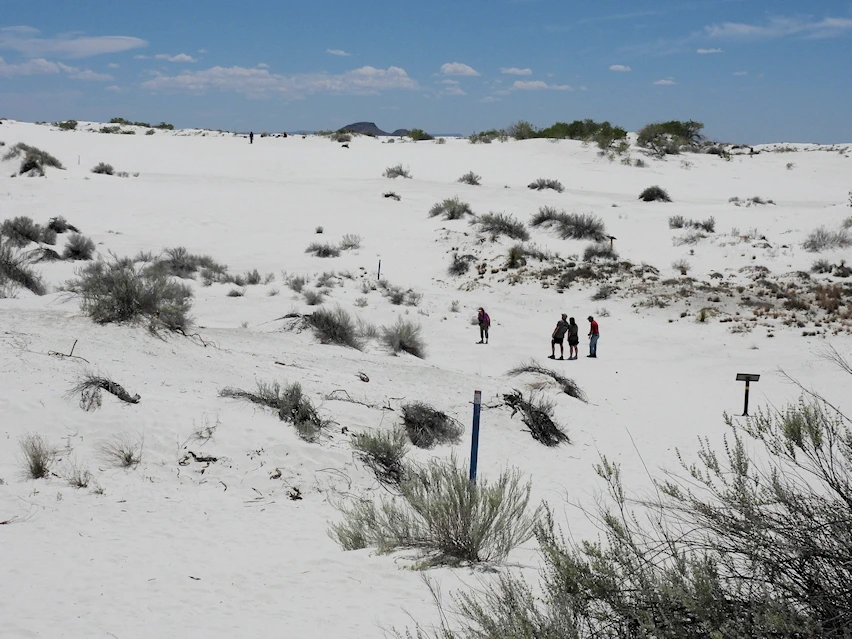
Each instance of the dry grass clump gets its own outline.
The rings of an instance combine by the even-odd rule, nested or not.
[[[480,232],[487,234],[494,238],[504,235],[512,239],[524,241],[529,240],[530,236],[524,224],[511,215],[500,213],[488,213],[472,220],[469,224],[478,226]]]
[[[91,169],[91,173],[109,175],[111,176],[114,175],[115,171],[113,166],[103,162],[101,162]]]
[[[104,390],[126,403],[135,404],[139,403],[140,399],[140,394],[131,395],[119,384],[107,377],[100,376],[90,372],[84,374],[78,383],[70,389],[69,394],[74,395],[79,394],[84,395],[99,394],[101,390]],[[100,406],[100,400],[96,401]]]
[[[356,234],[345,234],[342,239],[340,243],[339,247],[342,251],[349,250],[355,250],[361,248],[362,237]]]
[[[0,287],[11,288],[18,286],[25,288],[37,295],[43,295],[48,292],[41,276],[32,269],[30,256],[23,254],[6,239],[0,235]]]
[[[41,177],[45,175],[45,168],[48,167],[64,170],[64,167],[60,161],[49,153],[37,148],[21,142],[14,145],[9,149],[3,157],[3,161],[8,161],[14,159],[21,158],[21,162],[19,170],[19,175],[37,176]]]
[[[470,170],[469,172],[461,176],[457,181],[460,183],[477,186],[481,185],[481,176],[477,174]]]
[[[852,238],[844,227],[837,230],[830,230],[823,226],[820,226],[809,234],[801,246],[809,252],[821,252],[827,250],[833,250],[852,246]]]
[[[10,244],[17,248],[22,248],[31,243],[36,243],[42,241],[45,230],[27,216],[19,216],[14,218],[4,220],[0,228],[0,236],[5,237]],[[48,229],[48,239],[52,238],[53,242],[45,242],[49,244],[55,244],[56,233]]]
[[[448,273],[449,275],[458,277],[467,273],[470,267],[471,262],[475,260],[474,255],[459,255],[458,251],[453,251],[451,258],[451,262],[448,268]]]
[[[461,201],[456,197],[446,199],[432,206],[429,212],[429,217],[443,216],[444,220],[456,220],[461,219],[466,215],[473,215],[470,205]]]
[[[560,193],[564,192],[564,187],[558,180],[539,178],[528,185],[528,188],[532,190],[543,190],[547,189],[554,190]]]
[[[29,479],[39,479],[46,478],[50,473],[50,469],[55,457],[55,449],[49,445],[41,435],[33,434],[22,436],[19,442],[20,449],[23,457],[21,461],[25,477]]]
[[[563,211],[557,211],[554,207],[542,206],[530,221],[530,226],[553,228],[562,239],[573,239],[580,240],[587,239],[597,242],[604,241],[607,237],[603,220],[591,214],[583,214],[567,213]]]
[[[312,443],[317,441],[323,429],[329,425],[328,421],[321,418],[317,410],[309,398],[303,394],[301,385],[297,382],[287,385],[282,388],[278,382],[267,383],[258,381],[256,393],[228,387],[220,391],[220,397],[238,399],[269,408],[275,411],[280,419],[293,425],[301,439]]]
[[[420,326],[412,322],[399,317],[394,325],[382,327],[381,332],[381,342],[395,354],[405,352],[419,358],[425,358],[426,349],[424,340],[422,339]]]
[[[542,366],[534,361],[530,361],[529,363],[518,366],[505,373],[510,376],[518,376],[527,373],[548,377],[554,381],[566,395],[577,399],[585,403],[587,399],[586,395],[575,381],[549,368]]]
[[[412,443],[419,448],[431,449],[438,444],[451,444],[459,442],[464,429],[459,422],[445,413],[424,402],[412,402],[402,405],[402,411],[403,425]]]
[[[653,201],[670,202],[672,201],[667,192],[659,186],[651,186],[642,191],[639,197],[642,201],[649,202]]]
[[[62,254],[63,259],[75,261],[87,261],[93,259],[96,248],[95,243],[90,239],[78,233],[69,236],[68,240]]]
[[[322,244],[315,242],[312,243],[306,248],[305,253],[311,253],[317,257],[324,258],[339,257],[341,252],[339,248],[328,243]]]
[[[383,485],[397,487],[406,477],[407,471],[403,461],[409,450],[407,434],[404,429],[398,427],[389,431],[363,432],[354,434],[350,442],[356,458],[373,471],[378,481]]]
[[[618,254],[609,242],[600,242],[599,243],[591,244],[584,249],[583,260],[587,262],[598,259],[611,260],[618,260]]]
[[[304,318],[319,341],[325,344],[335,344],[361,350],[364,345],[356,325],[349,313],[340,307],[333,310],[325,309],[319,309]]]
[[[476,483],[469,481],[467,469],[459,466],[455,459],[448,461],[432,459],[425,468],[413,473],[399,484],[399,497],[386,497],[378,501],[358,500],[342,508],[343,522],[331,526],[330,534],[346,551],[371,547],[382,554],[406,549],[418,551],[420,560],[416,567],[424,568],[444,564],[453,565],[502,561],[512,549],[530,539],[540,511],[529,513],[530,485],[522,483],[518,471],[504,471],[494,483],[479,477]]]
[[[515,390],[511,393],[503,394],[503,401],[512,411],[512,416],[519,413],[524,424],[528,427],[533,438],[547,446],[557,446],[562,443],[570,443],[570,439],[553,420],[555,404],[545,398],[531,394],[525,398],[520,391]]]
[[[316,306],[320,305],[324,302],[325,298],[325,293],[321,291],[317,290],[308,289],[303,291],[303,296],[306,304],[310,306]]]
[[[139,436],[134,436],[127,433],[116,433],[109,439],[101,443],[98,447],[98,453],[103,462],[115,467],[128,469],[137,467],[142,461],[144,445],[144,439]]]
[[[67,232],[80,233],[79,229],[73,225],[67,222],[67,221],[63,216],[58,216],[51,219],[46,227],[59,234]]]
[[[408,179],[412,178],[410,171],[401,164],[387,168],[382,176],[389,178],[394,179],[398,177],[402,177]]]

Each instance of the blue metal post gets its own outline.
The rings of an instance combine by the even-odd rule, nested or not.
[[[474,399],[473,425],[472,432],[471,454],[470,469],[470,481],[475,483],[477,468],[480,421],[481,401],[481,391],[476,389]]]

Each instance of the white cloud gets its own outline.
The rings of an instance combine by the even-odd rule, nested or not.
[[[616,65],[610,65],[609,70],[617,72],[629,72],[632,70],[631,67],[624,65],[614,64]]]
[[[539,80],[537,81],[515,81],[512,86],[513,90],[535,91],[542,90],[549,90],[568,91],[572,90],[572,87],[568,85],[551,85],[543,81]]]
[[[106,66],[111,69],[117,69],[121,66],[115,63],[111,63]]]
[[[451,79],[447,78],[449,79],[444,79],[440,81],[441,84],[450,85],[460,85],[459,81]]]
[[[515,75],[527,76],[532,74],[532,70],[529,68],[522,68],[513,67],[509,68],[501,68],[500,72],[504,74]]]
[[[746,71],[738,71],[731,74],[734,76],[744,76],[748,75],[748,72]]]
[[[352,54],[340,49],[326,49],[326,53],[331,55],[343,57],[350,57]]]
[[[664,79],[658,80],[653,83],[654,85],[665,86],[669,86],[674,85],[677,83],[671,78],[666,78]]]
[[[264,69],[268,69],[269,67],[269,65],[265,63],[260,63],[256,66],[259,68]]]
[[[140,54],[138,54],[133,57],[133,59],[138,60],[146,60],[151,58],[151,56]]]
[[[63,64],[64,63],[57,63],[58,68],[62,71],[67,74],[70,79],[89,81],[108,81],[113,79],[112,75],[98,73],[87,69],[81,69]]]
[[[198,61],[198,60],[184,53],[181,53],[176,55],[164,54],[158,54],[153,57],[159,60],[164,60],[175,63],[193,63]]]
[[[203,55],[208,53],[208,50],[201,48],[203,49],[200,49],[196,52]]]
[[[445,75],[468,76],[478,76],[481,74],[468,65],[457,62],[447,63],[441,65],[440,72]]]
[[[270,72],[266,69],[216,66],[205,70],[186,72],[176,75],[157,74],[151,79],[142,83],[141,87],[152,91],[193,93],[222,92],[232,92],[255,98],[278,96],[296,98],[318,93],[359,94],[374,94],[389,90],[410,90],[419,88],[417,82],[410,78],[404,69],[392,66],[386,69],[382,69],[366,66],[339,74],[318,73],[287,76]]]
[[[762,25],[728,22],[712,25],[705,27],[705,34],[711,37],[718,38],[758,39],[763,38],[778,38],[790,36],[799,36],[807,38],[824,38],[840,36],[852,31],[852,18],[827,18],[817,21],[807,21],[794,18],[788,18],[778,17]]]
[[[124,90],[120,87],[116,85],[112,85],[105,87],[106,92],[107,91],[118,93],[122,93]]]
[[[449,85],[441,91],[441,95],[454,96],[464,96],[468,94],[459,86],[453,85]]]
[[[29,27],[13,27],[0,30],[0,49],[6,49],[13,50],[33,58],[50,55],[66,58],[83,58],[102,54],[122,52],[147,46],[147,42],[139,38],[127,36],[106,36],[88,37],[76,34],[55,36],[47,38],[38,36],[38,31]]]
[[[34,59],[18,64],[8,64],[0,57],[0,77],[30,76],[34,75],[53,74],[57,74],[60,70],[58,66],[54,63],[42,58]]]
[[[704,55],[709,54],[718,54],[723,52],[723,50],[718,48],[698,48],[695,53]]]
[[[498,102],[501,100],[499,98],[492,96],[486,96],[479,101],[482,103],[493,103]]]

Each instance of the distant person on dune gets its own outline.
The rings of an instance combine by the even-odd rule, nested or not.
[[[552,334],[552,353],[549,359],[555,359],[555,347],[558,343],[560,347],[560,360],[564,360],[564,345],[563,343],[565,335],[569,330],[570,326],[567,320],[567,314],[563,313]]]
[[[478,310],[477,320],[480,330],[480,340],[477,344],[488,344],[490,323],[491,323],[488,313],[481,306]]]
[[[254,135],[253,132],[250,132],[249,136],[250,144],[253,144]]]
[[[578,357],[579,331],[579,327],[572,316],[569,320],[568,338],[569,350],[569,360],[576,360]]]
[[[589,345],[590,347],[590,354],[586,357],[595,358],[597,357],[596,353],[599,336],[599,328],[598,323],[594,320],[592,316],[588,316],[588,320],[590,323],[590,330],[588,335],[590,339]]]

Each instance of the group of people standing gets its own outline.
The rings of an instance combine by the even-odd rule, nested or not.
[[[563,313],[552,334],[552,351],[550,359],[557,359],[555,355],[555,348],[558,344],[560,348],[560,355],[559,360],[564,360],[564,341],[567,335],[569,349],[569,360],[578,360],[579,332],[579,327],[573,317],[568,318],[567,314]],[[480,331],[480,340],[477,344],[488,344],[490,326],[491,322],[490,317],[483,307],[479,307],[477,316],[477,320]],[[589,334],[589,358],[597,358],[597,345],[600,333],[598,324],[591,315],[587,318],[590,323]]]

